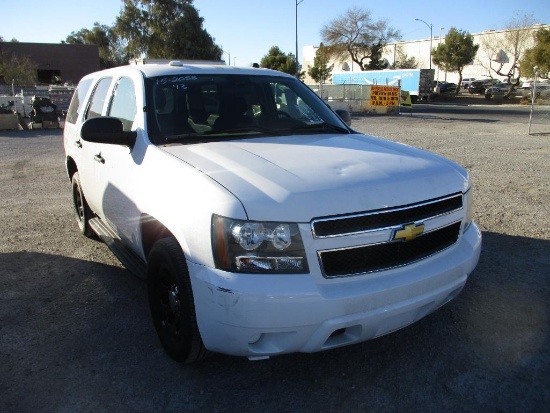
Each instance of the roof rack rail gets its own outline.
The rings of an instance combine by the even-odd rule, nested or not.
[[[189,59],[191,60],[183,59],[158,59],[140,58],[135,59],[130,59],[129,64],[139,65],[152,64],[167,64],[173,66],[182,66],[186,64],[199,64],[220,65],[224,65],[226,64],[224,60],[199,60]]]

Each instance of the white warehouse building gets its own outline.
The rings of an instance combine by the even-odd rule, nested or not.
[[[504,79],[490,70],[491,65],[495,68],[502,60],[504,64],[502,73],[507,73],[511,66],[513,60],[506,48],[501,46],[498,50],[489,50],[484,44],[503,45],[504,38],[513,30],[487,30],[480,33],[473,33],[474,43],[480,45],[476,57],[472,63],[464,67],[462,77],[479,79],[490,78]],[[414,57],[419,68],[426,69],[430,67],[430,43],[434,50],[441,43],[445,42],[445,36],[435,36],[431,38],[398,42],[387,45],[384,49],[383,57],[391,66],[400,54],[404,55],[408,58]],[[307,73],[308,69],[312,67],[318,46],[305,46],[302,51],[303,69],[306,73],[305,84],[311,84],[315,83]],[[456,72],[447,72],[439,70],[438,66],[432,63],[431,67],[435,70],[435,80],[457,83],[460,75]],[[334,61],[329,64],[334,64],[333,73],[345,71],[360,71],[358,65],[350,59],[343,61]],[[544,24],[537,24],[525,30],[528,36],[525,48],[531,48],[534,44],[534,34],[541,29],[550,29],[550,25]]]

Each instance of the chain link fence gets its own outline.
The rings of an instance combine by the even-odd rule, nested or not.
[[[540,80],[536,76],[533,82],[528,88],[525,88],[525,95],[531,102],[531,109],[529,123],[529,135],[550,135],[550,81],[546,80]]]
[[[312,90],[325,100],[369,100],[371,87],[370,85],[352,85],[340,84],[336,85],[317,84],[313,85],[308,85]]]

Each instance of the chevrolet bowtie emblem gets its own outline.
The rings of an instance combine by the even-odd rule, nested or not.
[[[392,239],[395,240],[411,241],[423,233],[424,229],[424,224],[417,225],[413,223],[406,225],[401,229],[395,231]]]

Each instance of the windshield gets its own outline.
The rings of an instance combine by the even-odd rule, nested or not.
[[[284,135],[300,133],[350,133],[349,129],[335,113],[331,111],[321,99],[305,85],[296,79],[283,77],[258,75],[228,75],[185,75],[156,77],[147,80],[148,118],[149,134],[153,143],[164,144],[172,142],[191,143],[267,135]]]

